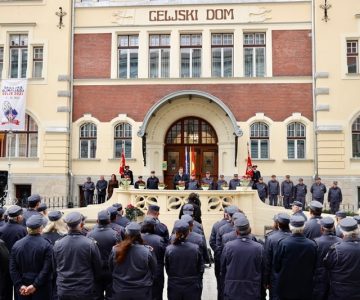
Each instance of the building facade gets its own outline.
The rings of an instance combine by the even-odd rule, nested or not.
[[[245,174],[248,143],[252,158],[266,179],[275,173],[281,181],[287,173],[296,181],[301,176],[310,185],[314,175],[319,174],[328,186],[335,177],[344,189],[344,200],[353,205],[358,205],[357,190],[360,185],[358,177],[360,167],[357,161],[359,104],[356,82],[359,78],[357,51],[359,8],[355,0],[352,7],[339,7],[335,3],[329,11],[330,20],[323,22],[324,12],[320,7],[323,1],[278,0],[214,1],[149,1],[127,1],[121,0],[60,2],[67,15],[62,18],[65,25],[61,30],[56,25],[60,19],[54,15],[60,3],[45,1],[2,2],[0,14],[20,6],[23,14],[18,16],[20,22],[36,23],[31,30],[37,32],[44,29],[44,62],[42,80],[31,79],[32,66],[27,68],[28,90],[35,89],[28,97],[29,116],[36,117],[38,131],[37,150],[33,157],[14,158],[11,163],[13,188],[27,180],[32,186],[32,190],[40,193],[77,196],[81,195],[81,186],[87,176],[96,181],[100,175],[118,174],[122,147],[125,148],[126,161],[136,176],[148,176],[152,170],[171,188],[171,178],[184,163],[190,147],[196,156],[196,174],[199,179],[209,170],[216,178],[222,173],[229,180],[234,173]],[[0,24],[0,63],[3,79],[10,76],[10,40],[13,32],[31,32],[22,25],[14,31],[14,16],[7,12],[5,22]],[[47,11],[41,16],[48,21],[37,20],[26,9],[35,11],[40,5]],[[2,170],[7,171],[6,151]],[[343,106],[339,95],[351,104]],[[31,45],[41,46],[41,37]],[[29,49],[27,66],[33,56]],[[346,53],[348,42],[352,52]],[[355,59],[357,67],[354,73],[353,63]],[[4,54],[1,62],[1,46]]]

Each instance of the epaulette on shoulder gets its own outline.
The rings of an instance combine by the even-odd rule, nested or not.
[[[152,249],[154,248],[149,245],[143,245],[150,250],[152,253],[154,249]]]
[[[336,246],[340,244],[342,242],[336,242],[338,243],[333,243],[335,244],[331,245],[329,249],[332,250],[336,249]]]
[[[97,242],[94,238],[90,237],[87,238],[89,239],[95,244],[97,244]]]

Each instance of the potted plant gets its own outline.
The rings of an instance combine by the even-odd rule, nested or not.
[[[145,189],[145,184],[141,183],[138,185],[139,190],[140,189]]]
[[[229,187],[227,183],[225,183],[221,185],[222,190],[229,190]]]
[[[178,185],[177,184],[177,189],[180,190],[185,190],[185,183],[183,182],[180,183],[180,181]]]
[[[131,221],[136,221],[138,216],[143,216],[144,214],[140,209],[136,207],[131,204],[130,204],[126,206],[125,211],[126,217]]]
[[[159,183],[158,186],[159,191],[160,190],[164,190],[166,186],[164,183]]]
[[[209,190],[209,184],[205,183],[202,183],[201,186],[202,190]]]
[[[124,190],[128,190],[130,185],[130,180],[126,178],[122,178],[121,180],[120,178],[120,188]]]

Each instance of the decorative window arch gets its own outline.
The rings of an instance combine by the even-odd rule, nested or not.
[[[297,122],[293,122],[287,125],[287,145],[288,159],[305,159],[306,139],[306,127],[303,123]]]
[[[131,158],[132,148],[132,125],[126,122],[122,122],[117,124],[114,128],[114,157],[116,158],[120,158],[122,153],[122,147],[124,147],[124,151],[126,159],[127,158]]]
[[[0,131],[1,157],[8,157],[10,149],[10,157],[38,157],[38,126],[34,119],[30,115],[26,114],[25,117],[25,131],[14,131],[11,140],[9,137],[9,131]],[[11,144],[9,145],[10,140]]]
[[[266,123],[262,122],[254,122],[250,127],[250,131],[251,157],[255,159],[268,159],[269,157],[269,127]]]
[[[352,156],[355,157],[360,157],[360,114],[355,120],[352,125]]]
[[[80,126],[80,158],[88,159],[95,158],[96,158],[97,138],[97,128],[96,124],[89,122]]]

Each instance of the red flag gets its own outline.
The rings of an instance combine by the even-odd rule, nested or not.
[[[120,165],[119,172],[122,177],[124,176],[124,172],[126,163],[125,158],[124,145],[122,145],[122,149],[121,160]]]
[[[253,176],[252,163],[251,156],[250,158],[249,144],[247,144],[248,150],[248,154],[247,163],[246,170],[245,174],[248,176],[252,177]]]
[[[190,174],[196,174],[196,167],[194,166],[196,166],[195,162],[196,164],[195,154],[194,147],[190,147]]]

